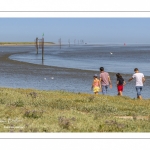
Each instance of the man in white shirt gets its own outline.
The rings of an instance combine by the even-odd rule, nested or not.
[[[141,93],[143,85],[143,84],[145,81],[144,74],[139,72],[138,68],[135,68],[134,70],[135,74],[133,74],[133,76],[128,80],[129,82],[133,79],[135,78],[136,80],[136,88],[137,94],[137,98],[142,99]]]

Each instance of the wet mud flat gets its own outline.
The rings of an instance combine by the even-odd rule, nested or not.
[[[0,84],[1,87],[24,88],[30,88],[44,90],[61,90],[80,93],[78,92],[89,93],[93,93],[91,90],[91,86],[93,78],[93,76],[95,73],[99,74],[99,70],[95,71],[66,68],[47,66],[40,64],[35,64],[23,62],[21,62],[14,60],[9,59],[9,56],[19,53],[27,53],[31,51],[32,50],[28,49],[21,51],[18,48],[17,50],[0,52],[0,75],[1,79]],[[124,78],[127,83],[125,87],[124,86],[124,90],[123,94],[132,98],[136,98],[135,83],[135,81],[128,82],[127,80],[132,76],[132,72],[131,74],[122,74]],[[109,73],[112,81],[113,87],[113,88],[108,90],[108,94],[111,95],[117,95],[116,80],[116,73]],[[149,93],[150,83],[150,77],[146,75],[146,81],[144,85],[142,93],[144,98],[148,98],[150,97]]]

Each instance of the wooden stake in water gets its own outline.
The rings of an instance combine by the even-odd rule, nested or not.
[[[68,41],[69,45],[70,48],[70,38]]]
[[[76,42],[76,38],[74,41],[74,46]]]
[[[44,38],[42,38],[42,60],[44,60]]]
[[[61,37],[59,40],[60,50],[61,48]]]
[[[36,38],[36,45],[37,55],[38,53],[38,38]]]

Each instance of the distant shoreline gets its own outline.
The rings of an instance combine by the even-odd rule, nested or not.
[[[24,46],[35,45],[35,42],[0,42],[0,46]],[[57,45],[55,43],[51,42],[44,42],[44,45]]]

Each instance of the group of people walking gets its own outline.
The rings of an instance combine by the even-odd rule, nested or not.
[[[104,67],[100,67],[100,72],[99,79],[97,74],[94,75],[92,85],[93,92],[97,95],[100,92],[102,92],[103,95],[107,94],[107,91],[109,87],[112,88],[112,83],[110,78],[109,73],[104,71]],[[145,81],[144,74],[139,72],[138,68],[135,68],[134,71],[135,72],[132,76],[128,81],[129,82],[133,79],[135,78],[136,80],[136,84],[135,89],[136,87],[137,97],[138,99],[142,99],[141,93],[143,85],[143,84]],[[117,73],[116,76],[117,77],[116,84],[118,92],[118,95],[120,96],[124,95],[122,94],[125,84],[126,86],[126,83],[124,79],[123,78],[120,73]]]

